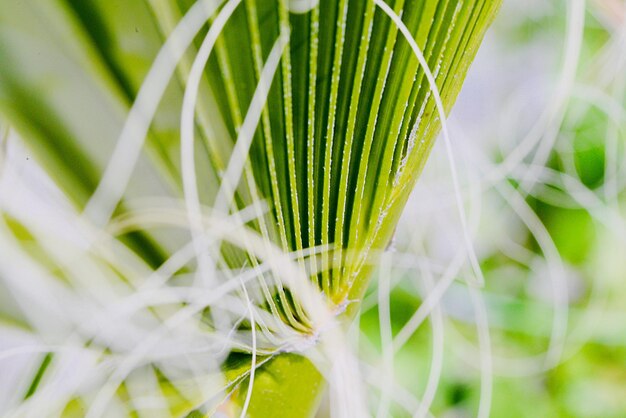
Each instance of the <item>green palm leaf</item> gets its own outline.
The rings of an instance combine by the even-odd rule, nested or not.
[[[246,224],[264,239],[287,253],[318,249],[317,257],[298,257],[301,267],[316,264],[318,269],[308,269],[311,281],[326,299],[330,311],[349,319],[356,311],[378,256],[387,247],[401,211],[441,127],[441,110],[449,111],[485,32],[498,7],[500,0],[396,0],[385,4],[362,0],[278,1],[235,0],[221,3],[208,1],[197,7],[192,0],[25,0],[0,3],[0,109],[51,176],[80,209],[87,207],[87,215],[93,214],[94,201],[112,203],[116,216],[124,216],[127,200],[149,193],[190,199],[196,193],[197,203],[235,214],[263,200],[270,209]],[[146,139],[146,151],[133,178],[115,173],[122,194],[98,188],[128,114],[163,43],[176,33],[176,24],[186,16],[208,14],[208,21],[190,36],[191,46],[179,45],[180,61],[158,105]],[[290,355],[278,355],[258,370],[248,412],[254,416],[298,416],[313,413],[323,378],[306,359]],[[261,290],[252,300],[302,335],[315,334],[318,325],[295,294],[280,283],[272,287],[260,276]],[[124,242],[154,268],[160,265],[173,249],[169,238],[143,229],[123,236]],[[222,242],[215,256],[221,269],[239,269],[264,262],[248,248]],[[232,383],[240,384],[251,370],[248,356],[239,367],[231,367]],[[234,398],[245,404],[247,383],[239,386]],[[186,145],[181,140],[181,108],[183,128],[196,140]],[[108,220],[107,205],[95,221]],[[391,17],[398,16],[406,27],[400,27]]]

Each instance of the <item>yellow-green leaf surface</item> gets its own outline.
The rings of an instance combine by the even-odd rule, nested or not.
[[[180,133],[182,99],[195,60],[212,25],[223,24],[198,83],[198,99],[194,111],[195,142],[193,149],[200,203],[213,206],[237,140],[245,133],[245,123],[256,111],[258,118],[235,191],[225,206],[233,213],[263,200],[269,211],[247,224],[267,241],[290,253],[319,247],[318,269],[309,276],[333,312],[344,312],[346,321],[355,311],[368,283],[369,272],[390,240],[403,207],[442,125],[436,102],[439,97],[446,112],[451,109],[469,66],[501,0],[388,0],[386,10],[374,1],[353,0],[287,1],[289,0],[204,2],[215,9],[182,58],[159,105],[147,138],[143,157],[115,214],[125,213],[124,200],[147,194],[183,198]],[[3,0],[0,4],[0,110],[25,141],[44,168],[81,210],[95,191],[124,124],[125,118],[160,48],[195,2],[191,0]],[[303,409],[314,413],[323,379],[306,359],[281,354],[259,368],[249,411],[250,416],[303,416]],[[281,285],[269,286],[260,276],[262,307],[303,336],[317,329],[295,296]],[[124,237],[127,245],[154,267],[169,255],[168,237],[141,230]],[[261,260],[245,248],[223,243],[219,249],[218,266],[229,270],[261,265]],[[261,109],[253,101],[266,65],[283,38],[286,42]],[[406,37],[410,34],[428,66],[424,69]],[[241,385],[234,399],[243,402],[248,383]],[[403,31],[391,17],[396,15],[407,29]]]

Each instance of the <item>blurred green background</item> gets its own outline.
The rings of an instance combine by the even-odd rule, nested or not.
[[[485,288],[479,289],[488,316],[493,368],[492,417],[626,417],[626,217],[625,166],[626,3],[622,1],[506,1],[478,56],[450,121],[471,232],[485,277]],[[360,320],[362,354],[374,364],[371,379],[376,394],[385,386],[381,332],[381,311],[377,303],[381,280],[391,280],[390,313],[392,331],[396,336],[430,293],[425,277],[440,281],[462,242],[445,149],[439,142],[401,222],[391,256],[391,271],[377,273]],[[481,367],[476,318],[466,280],[474,280],[470,269],[461,266],[454,274],[456,280],[441,299],[443,346],[442,374],[431,412],[435,417],[475,417],[480,398]],[[410,416],[402,405],[422,400],[433,363],[433,322],[425,320],[394,358],[394,416]],[[421,267],[402,265],[406,255],[421,260]],[[523,148],[520,159],[512,159]]]

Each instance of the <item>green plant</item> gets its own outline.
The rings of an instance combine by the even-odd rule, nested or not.
[[[238,271],[255,271],[254,284],[241,282],[241,299],[247,300],[249,318],[233,326],[252,341],[253,347],[233,345],[230,357],[223,363],[228,387],[233,389],[229,408],[241,407],[252,416],[301,416],[314,413],[325,380],[309,360],[296,354],[323,342],[328,320],[348,324],[358,308],[372,269],[392,237],[397,220],[441,126],[441,119],[453,104],[475,52],[499,5],[499,0],[359,1],[355,0],[279,1],[232,0],[227,2],[178,0],[34,0],[18,2],[4,1],[0,8],[0,109],[48,173],[92,225],[113,232],[127,256],[154,270],[164,264],[183,239],[192,242],[197,263],[186,263],[172,273],[197,272],[195,283],[215,292],[220,283],[239,280]],[[137,212],[135,202],[157,175],[161,195],[185,199],[179,212],[190,238],[155,231]],[[159,383],[171,390],[175,411],[208,411],[179,390],[161,370]],[[234,325],[219,307],[206,304],[201,311],[208,331],[218,334]],[[6,229],[23,241],[32,233],[17,220],[5,217]],[[109,273],[133,284],[113,258],[106,260]],[[139,159],[146,177],[131,175]],[[148,161],[139,156],[145,136]],[[122,384],[113,391],[124,397]],[[285,336],[298,337],[293,344]]]

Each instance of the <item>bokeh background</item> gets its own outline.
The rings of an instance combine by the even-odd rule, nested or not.
[[[439,417],[475,417],[482,397],[490,397],[492,417],[626,417],[626,121],[626,3],[619,0],[507,0],[479,52],[449,122],[459,183],[467,215],[467,224],[485,277],[482,287],[467,264],[456,261],[465,244],[447,151],[442,139],[438,142],[398,227],[395,243],[371,288],[360,321],[360,352],[373,364],[368,380],[378,395],[372,402],[374,411],[380,399],[391,399],[395,416],[409,416],[437,382],[431,413]]]

